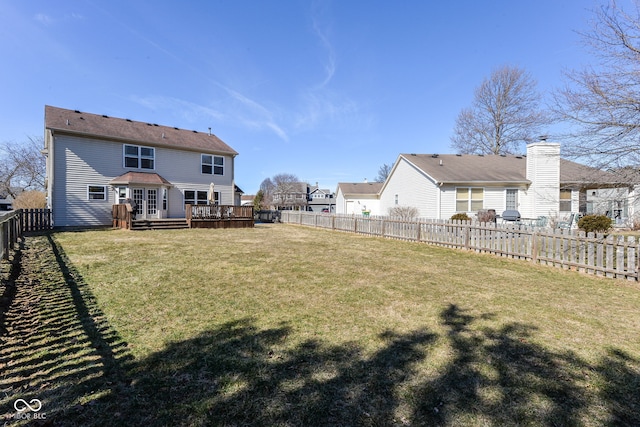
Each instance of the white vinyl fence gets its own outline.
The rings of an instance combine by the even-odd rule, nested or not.
[[[353,215],[333,215],[294,211],[281,211],[281,222],[374,236],[420,242],[454,248],[459,248],[514,258],[528,260],[533,262],[597,275],[638,281],[640,264],[638,258],[640,252],[637,240],[632,236],[627,237],[588,233],[576,230],[541,228],[519,224],[474,223],[465,221],[425,220],[406,221],[381,217],[365,217]]]

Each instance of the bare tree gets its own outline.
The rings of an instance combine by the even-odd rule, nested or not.
[[[570,125],[563,151],[565,155],[583,159],[594,166],[610,168],[623,165],[640,164],[640,79],[640,1],[634,0],[632,10],[627,12],[614,1],[594,11],[595,19],[590,31],[582,34],[583,40],[596,59],[595,65],[579,70],[565,72],[566,85],[554,94],[553,111],[558,119]]]
[[[273,204],[280,208],[297,208],[299,209],[308,205],[308,184],[301,182],[295,174],[282,173],[273,176],[271,180],[274,186],[273,195]]]
[[[273,205],[273,196],[275,188],[275,185],[271,179],[272,178],[265,178],[260,185],[260,192],[262,192],[262,197],[261,202],[262,208],[267,209],[271,209]]]
[[[410,221],[416,219],[419,215],[419,211],[416,207],[410,206],[396,206],[389,209],[389,217],[396,218],[405,221]]]
[[[451,140],[451,147],[459,153],[468,154],[514,154],[521,150],[523,143],[531,142],[537,137],[542,126],[548,122],[545,114],[539,110],[540,95],[537,93],[535,80],[522,69],[510,66],[503,66],[492,72],[490,77],[485,79],[475,91],[473,106],[464,109],[459,113]]]
[[[28,140],[21,144],[9,142],[4,143],[0,145],[0,156],[2,160],[0,163],[0,193],[4,193],[9,195],[15,199],[18,195],[24,191],[35,190],[43,190],[45,185],[46,165],[46,160],[40,149],[44,148],[42,137],[29,137]]]
[[[375,180],[377,182],[385,182],[391,171],[392,167],[392,165],[385,164],[381,165],[378,171],[378,174]]]

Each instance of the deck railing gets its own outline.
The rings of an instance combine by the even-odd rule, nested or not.
[[[627,237],[582,232],[578,230],[558,229],[518,224],[475,223],[470,221],[424,220],[406,221],[381,217],[371,218],[355,215],[332,215],[293,211],[282,211],[281,222],[290,223],[381,237],[420,242],[441,246],[464,249],[531,261],[535,263],[550,265],[566,269],[572,269],[595,275],[620,278],[636,281],[640,280],[640,241],[631,235]]]
[[[253,219],[253,206],[217,205],[190,205],[190,204],[186,206],[186,216],[187,220],[217,220],[240,219]]]

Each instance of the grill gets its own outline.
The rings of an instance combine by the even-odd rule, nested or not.
[[[506,210],[502,213],[502,217],[504,221],[519,221],[521,218],[520,212],[516,210]]]

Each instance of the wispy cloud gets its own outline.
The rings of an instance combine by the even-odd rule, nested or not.
[[[274,117],[274,113],[270,109],[238,92],[223,85],[218,83],[218,86],[227,92],[237,104],[240,108],[241,111],[245,111],[249,114],[242,115],[243,119],[242,119],[244,123],[255,128],[260,128],[264,127],[271,130],[283,140],[288,141],[289,137],[282,127],[277,122]]]
[[[180,55],[169,50],[146,35],[128,25],[104,9],[94,4],[94,6],[131,34],[154,48],[192,72],[221,90],[233,101],[232,105],[224,104],[224,114],[218,109],[195,104],[186,101],[163,97],[132,97],[136,102],[149,108],[164,104],[166,100],[170,100],[174,106],[178,106],[183,111],[178,114],[202,115],[216,120],[241,126],[245,126],[254,129],[265,129],[275,134],[284,141],[288,141],[288,136],[282,126],[278,124],[273,113],[257,101],[215,80],[200,67],[191,61],[187,61]]]
[[[38,22],[44,25],[49,25],[53,23],[53,19],[50,16],[43,13],[39,13],[35,15],[34,19]]]
[[[173,97],[159,96],[141,96],[133,95],[128,98],[133,102],[153,111],[171,110],[173,114],[181,116],[186,120],[190,122],[197,122],[203,119],[226,120],[226,115],[214,108],[205,106],[182,99]]]
[[[361,109],[358,103],[350,97],[347,91],[335,87],[334,78],[338,70],[338,56],[332,40],[332,20],[329,8],[331,3],[321,0],[313,2],[311,11],[312,31],[317,38],[321,47],[320,52],[324,72],[322,81],[317,84],[313,84],[302,90],[300,97],[302,105],[294,115],[294,128],[306,131],[315,129],[328,122],[340,126],[348,126],[361,128],[370,125],[370,119],[361,117]]]
[[[320,8],[321,3],[317,2],[313,4],[312,17],[312,27],[315,34],[318,38],[322,47],[323,47],[326,52],[326,58],[324,62],[324,69],[325,73],[324,78],[318,87],[319,90],[329,84],[334,76],[336,71],[336,54],[330,39],[330,28],[328,25],[321,22],[325,11]]]
[[[195,123],[210,120],[257,130],[265,129],[276,134],[280,138],[285,141],[289,139],[287,133],[274,120],[270,111],[258,103],[229,88],[219,85],[223,89],[231,96],[234,102],[224,104],[224,111],[213,106],[208,106],[173,97],[159,96],[141,96],[133,95],[129,97],[130,100],[146,108],[154,111],[169,110],[173,115],[180,116],[189,122]]]

